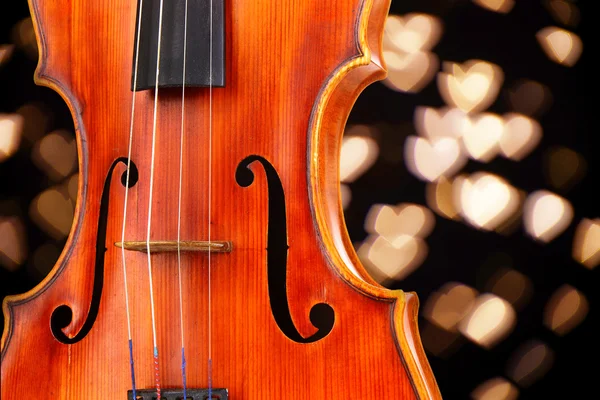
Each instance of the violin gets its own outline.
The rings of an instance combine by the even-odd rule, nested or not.
[[[41,53],[34,81],[58,92],[70,108],[76,129],[80,172],[75,218],[65,248],[50,274],[31,292],[7,298],[2,306],[6,322],[1,341],[1,399],[193,399],[442,399],[421,342],[417,325],[418,299],[415,293],[387,289],[371,278],[359,261],[345,227],[339,189],[339,163],[341,140],[349,112],[364,87],[387,76],[380,43],[390,0],[326,0],[294,1],[252,0],[28,0]]]

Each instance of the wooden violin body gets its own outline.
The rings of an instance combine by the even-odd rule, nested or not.
[[[346,232],[339,197],[339,151],[345,123],[356,98],[366,85],[386,76],[379,43],[390,0],[324,0],[314,1],[226,0],[225,5],[226,86],[222,88],[192,88],[186,90],[180,237],[189,241],[224,241],[232,244],[229,252],[211,252],[211,318],[208,313],[208,253],[181,252],[182,311],[180,320],[177,252],[151,253],[160,385],[164,388],[181,388],[181,331],[185,340],[187,388],[207,388],[209,351],[212,359],[212,386],[227,389],[231,399],[437,399],[441,397],[420,341],[417,325],[417,295],[384,289],[369,277],[360,264]],[[74,223],[64,251],[50,275],[32,292],[7,298],[2,307],[7,321],[2,338],[2,399],[125,399],[132,387],[122,254],[115,243],[121,241],[132,93],[131,88],[132,53],[135,43],[137,1],[29,0],[41,54],[35,81],[59,92],[70,107],[76,124],[80,165],[79,192]],[[154,91],[136,92],[125,239],[144,242],[148,225],[150,177],[153,173],[152,241],[172,241],[178,239],[178,205],[182,90],[167,89],[158,92],[155,157],[152,169]],[[142,251],[127,250],[125,268],[137,389],[153,389],[155,384],[148,256]]]

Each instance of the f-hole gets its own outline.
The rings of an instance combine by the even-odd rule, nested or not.
[[[268,211],[267,268],[269,295],[270,304],[275,321],[283,333],[290,339],[299,343],[310,343],[318,341],[328,335],[334,327],[335,315],[333,308],[325,303],[318,303],[311,308],[309,316],[311,323],[318,329],[312,336],[305,338],[299,333],[294,324],[291,316],[287,294],[287,255],[289,247],[287,241],[287,231],[285,198],[282,183],[274,167],[263,157],[256,155],[252,155],[241,161],[236,170],[236,182],[242,187],[248,187],[254,182],[254,175],[248,166],[257,160],[263,167],[265,171],[268,185]]]
[[[80,331],[74,337],[70,338],[62,331],[72,322],[72,309],[66,305],[62,305],[56,308],[52,313],[50,323],[52,332],[56,339],[65,344],[71,344],[79,342],[90,332],[97,317],[103,288],[104,274],[104,262],[106,249],[106,239],[110,193],[110,185],[115,167],[120,163],[127,165],[127,158],[122,157],[115,160],[109,169],[106,177],[101,199],[96,244],[96,253],[94,273],[94,281],[92,293],[92,297],[87,317]],[[138,169],[132,160],[130,166],[129,188],[133,187],[138,181]],[[121,175],[121,182],[124,187],[126,186],[127,170]]]

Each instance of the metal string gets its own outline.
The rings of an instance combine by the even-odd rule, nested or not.
[[[183,388],[183,399],[187,399],[186,376],[186,365],[184,345],[183,301],[182,281],[181,262],[181,250],[180,246],[181,240],[181,221],[182,187],[183,161],[184,138],[185,108],[185,95],[186,73],[187,34],[188,12],[188,0],[185,0],[184,32],[183,61],[183,74],[181,116],[180,149],[179,172],[178,216],[177,233],[177,251],[178,269],[179,291],[179,304],[180,320],[181,342],[181,365]]]
[[[158,39],[157,54],[156,71],[154,105],[152,140],[150,185],[149,194],[147,232],[147,237],[146,244],[149,280],[153,339],[153,351],[155,375],[155,382],[157,393],[157,400],[161,400],[161,391],[160,382],[157,339],[156,330],[155,311],[153,291],[153,286],[150,242],[152,209],[154,174],[155,148],[156,136],[158,96],[159,69],[160,63],[161,44],[162,30],[163,8],[163,0],[160,0]]]
[[[128,195],[129,187],[133,132],[134,124],[135,104],[137,85],[139,50],[141,32],[141,27],[143,4],[143,0],[140,0],[138,22],[137,20],[136,51],[132,99],[128,148],[127,167],[126,176],[125,193],[122,230],[121,243],[125,243],[125,236],[127,213]],[[133,351],[133,346],[131,330],[131,322],[127,278],[126,267],[125,246],[121,246],[123,274],[124,278],[124,287],[126,308],[128,335],[128,342],[131,374],[133,398],[136,399],[136,390],[134,366]]]
[[[209,12],[210,16],[209,37],[209,147],[208,188],[208,243],[209,247],[208,256],[208,367],[208,398],[212,400],[212,311],[211,288],[211,223],[212,201],[212,107],[212,93],[213,41],[213,0],[210,0],[210,8]]]

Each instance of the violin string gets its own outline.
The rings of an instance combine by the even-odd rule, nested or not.
[[[178,208],[177,241],[178,278],[179,282],[179,306],[180,320],[181,342],[181,365],[183,389],[183,399],[187,399],[186,376],[186,365],[184,345],[183,301],[182,281],[181,262],[181,215],[182,193],[183,156],[184,142],[185,112],[185,95],[186,73],[187,34],[188,12],[188,0],[185,1],[184,26],[183,66],[182,79],[181,126],[180,139],[179,181]]]
[[[157,53],[156,70],[154,104],[153,125],[152,136],[151,159],[151,166],[149,196],[148,209],[147,234],[146,246],[150,293],[151,315],[152,322],[153,342],[153,350],[155,377],[155,381],[157,396],[157,400],[161,400],[161,393],[159,367],[158,347],[157,342],[155,313],[152,272],[150,241],[151,230],[152,212],[154,173],[155,150],[157,118],[158,94],[158,89],[162,31],[163,9],[163,0],[160,0]]]
[[[208,398],[212,400],[212,322],[211,275],[211,223],[212,201],[212,120],[213,106],[212,102],[213,56],[213,0],[210,0],[209,18],[210,22],[209,31],[209,152],[208,156],[209,160],[208,175],[208,243],[209,247],[208,256],[208,367]]]
[[[125,237],[127,214],[128,195],[130,178],[130,172],[132,148],[135,108],[139,59],[139,49],[140,43],[142,14],[143,10],[143,0],[140,0],[136,33],[136,45],[134,69],[133,89],[130,122],[130,128],[128,144],[128,150],[126,176],[125,192],[121,243],[125,243]],[[135,374],[133,354],[133,346],[131,328],[131,322],[126,267],[125,246],[121,246],[123,272],[127,322],[129,355],[132,385],[132,389],[133,399],[137,398],[136,393]]]

